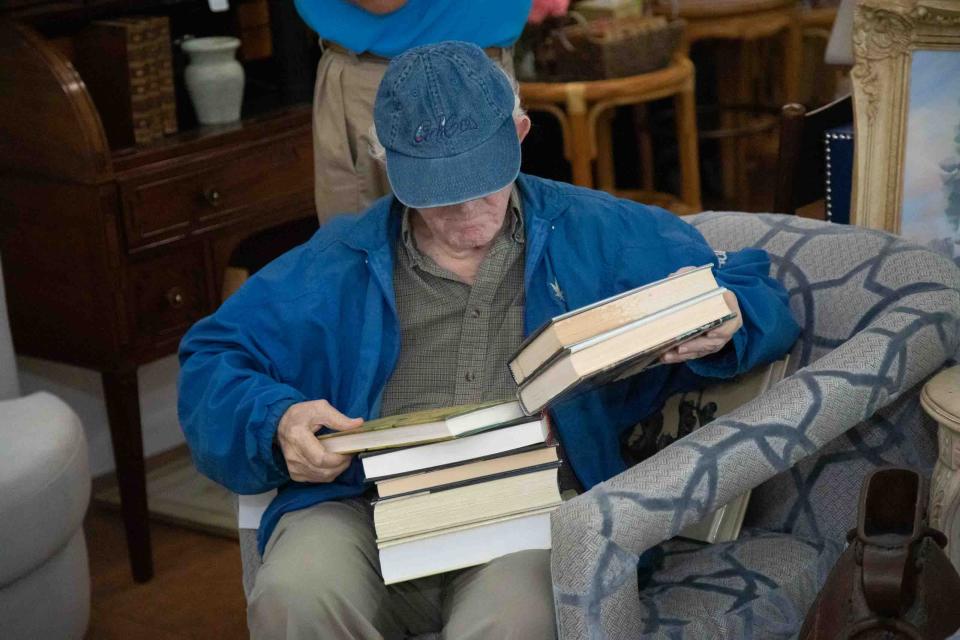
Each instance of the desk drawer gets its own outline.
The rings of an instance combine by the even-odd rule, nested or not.
[[[141,347],[179,339],[182,333],[211,310],[211,297],[207,289],[202,246],[194,245],[160,257],[131,264],[127,307],[137,344]]]
[[[227,153],[186,162],[181,165],[120,182],[127,247],[131,249],[173,241],[267,208],[284,200],[312,191],[312,148],[308,135],[272,141],[268,144],[239,147]]]

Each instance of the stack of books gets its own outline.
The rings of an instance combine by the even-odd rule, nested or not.
[[[367,480],[375,482],[379,498],[374,504],[374,519],[382,573],[386,585],[484,563],[503,555],[527,549],[550,549],[549,513],[561,503],[557,472],[560,462],[545,416],[527,416],[516,400],[486,404],[427,410],[369,421],[358,429],[319,436],[327,450],[345,454],[359,453]]]
[[[669,277],[555,317],[524,341],[508,365],[518,388],[518,398],[527,413],[538,412],[551,403],[571,393],[628,377],[656,364],[663,352],[704,333],[735,317],[724,298],[725,289],[719,286],[712,272],[712,265],[705,265]]]
[[[169,18],[147,16],[94,21],[75,38],[76,65],[98,109],[110,147],[115,149],[148,144],[177,131],[177,122]]]

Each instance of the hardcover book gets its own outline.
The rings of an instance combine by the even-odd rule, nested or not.
[[[386,585],[486,563],[500,556],[528,549],[551,549],[550,524],[550,513],[555,507],[545,508],[436,532],[378,544],[381,570]]]
[[[115,149],[150,143],[162,135],[163,129],[157,68],[155,39],[156,29],[150,18],[128,18],[124,19],[94,21],[75,38],[76,65],[97,107],[111,148]]]
[[[622,293],[553,318],[525,340],[509,363],[514,380],[520,385],[538,368],[559,352],[598,334],[620,327],[704,293],[717,289],[718,285],[712,272],[712,265],[704,265]]]
[[[369,480],[379,480],[426,469],[435,469],[498,455],[547,442],[550,437],[550,431],[546,419],[528,419],[524,421],[450,440],[393,450],[381,451],[360,455],[365,477]]]
[[[376,481],[377,492],[381,499],[400,496],[429,490],[433,491],[451,488],[480,480],[488,480],[503,477],[530,469],[539,469],[557,466],[559,462],[556,445],[549,445],[512,452],[509,454],[486,458],[397,477]]]
[[[557,468],[554,464],[552,468],[542,469],[439,491],[427,491],[408,496],[379,500],[374,506],[374,522],[378,543],[435,532],[536,510],[556,507],[562,502],[557,481]]]
[[[656,363],[661,355],[669,349],[706,332],[735,317],[723,296],[725,289],[718,287],[617,328],[604,332],[562,349],[524,380],[518,390],[518,397],[525,413],[539,412],[548,404],[566,395],[635,374]]]
[[[367,421],[357,429],[329,433],[318,436],[328,451],[347,454],[377,449],[408,446],[451,439],[526,418],[517,401],[498,401],[486,403],[424,410]]]

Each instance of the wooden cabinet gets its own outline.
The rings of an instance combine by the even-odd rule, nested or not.
[[[222,275],[233,246],[253,233],[289,220],[314,216],[310,105],[290,106],[233,125],[189,130],[142,149],[110,151],[100,118],[79,74],[59,50],[27,26],[0,17],[0,245],[12,328],[18,353],[95,369],[102,373],[133,574],[140,582],[152,576],[136,366],[175,352],[181,336],[192,323],[217,308]]]

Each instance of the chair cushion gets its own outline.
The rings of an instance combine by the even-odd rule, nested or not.
[[[40,392],[14,400],[0,401],[0,484],[0,588],[17,580],[45,562],[69,541],[80,527],[90,498],[90,482],[87,447],[83,431],[76,414],[63,402],[49,393]]]
[[[639,580],[641,607],[644,613],[642,627],[636,637],[645,638],[777,639],[793,637],[799,630],[807,611],[842,549],[838,543],[806,540],[788,535],[760,530],[744,530],[736,541],[711,545],[677,538],[663,543],[652,550],[653,572],[641,572]]]

